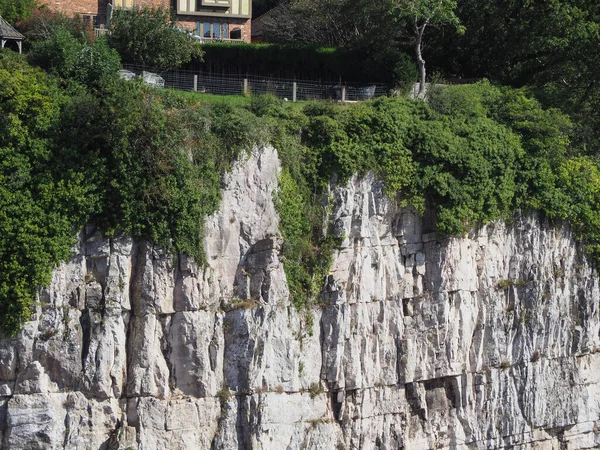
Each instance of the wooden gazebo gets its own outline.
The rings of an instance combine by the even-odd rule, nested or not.
[[[22,51],[22,43],[25,37],[20,33],[0,16],[0,41],[2,49],[8,41],[16,41],[20,54]]]

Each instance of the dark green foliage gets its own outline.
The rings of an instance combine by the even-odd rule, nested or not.
[[[193,58],[201,59],[202,53],[199,45],[185,32],[178,29],[167,8],[135,8],[131,10],[116,9],[111,19],[110,33],[108,38],[110,46],[116,49],[124,62],[165,69],[178,67],[188,62]]]
[[[0,15],[9,23],[13,25],[19,20],[25,19],[30,15],[32,10],[37,7],[37,2],[34,0],[0,0]]]
[[[344,184],[352,175],[372,172],[384,180],[386,192],[401,203],[435,212],[439,235],[463,235],[482,222],[511,217],[517,210],[539,209],[549,217],[569,221],[596,262],[600,256],[600,172],[596,159],[578,155],[571,145],[572,123],[558,110],[545,109],[524,90],[493,87],[489,82],[431,90],[428,102],[388,97],[347,107],[324,102],[307,103],[303,109],[270,96],[255,97],[246,108],[224,103],[201,104],[202,96],[183,95],[109,77],[98,83],[82,76],[57,44],[56,48],[45,47],[49,69],[75,82],[61,81],[27,65],[23,59],[9,52],[0,55],[0,329],[12,334],[29,315],[39,285],[48,284],[52,266],[68,257],[74,233],[86,221],[96,223],[108,236],[120,230],[154,242],[175,253],[184,251],[202,261],[203,220],[219,206],[221,174],[246,150],[269,141],[278,149],[283,167],[275,197],[283,240],[283,262],[294,304],[300,307],[317,300],[340,238],[323,227],[331,207],[326,187],[332,179]],[[58,33],[58,41],[77,49],[88,44]]]
[[[77,56],[85,44],[79,39],[72,35],[68,29],[64,28],[59,28],[50,36],[48,40],[37,42],[30,54],[28,55],[31,63],[40,67],[47,71],[51,71],[60,76],[67,77],[75,71]]]
[[[345,81],[382,82],[392,82],[398,79],[404,81],[416,71],[416,66],[406,54],[388,47],[341,49],[305,44],[256,44],[234,43],[203,43],[204,63],[193,65],[199,69],[215,73],[230,73],[263,75],[271,77],[326,80],[336,83],[341,79]],[[416,82],[416,74],[411,80]]]
[[[240,150],[252,146],[252,136],[261,135],[259,119],[248,111],[223,108],[209,109],[137,83],[129,83],[112,77],[90,90],[80,83],[67,83],[62,90],[56,79],[28,65],[23,58],[11,52],[0,52],[0,61],[0,232],[0,331],[10,334],[16,332],[23,321],[28,319],[38,287],[49,283],[52,267],[68,258],[76,231],[87,221],[96,222],[108,236],[118,230],[131,233],[134,237],[147,239],[175,252],[186,252],[202,262],[202,234],[204,218],[216,209],[219,201],[221,175],[238,156]]]
[[[398,58],[396,63],[394,64],[392,72],[392,80],[397,87],[403,92],[408,92],[413,86],[413,85],[418,78],[418,70],[413,60],[406,54],[402,53]]]
[[[383,42],[389,42],[394,35],[394,30],[397,26],[390,12],[391,4],[388,0],[289,0],[281,3],[279,7],[260,19],[262,36],[267,42],[288,43],[300,43],[332,46],[340,48],[365,48],[376,49]]]
[[[57,28],[48,40],[39,41],[34,44],[29,56],[31,62],[65,79],[77,82],[89,87],[97,88],[108,79],[117,76],[117,72],[120,68],[120,59],[118,53],[108,46],[103,36],[94,42],[86,42],[86,36],[82,34],[77,39],[68,28]]]
[[[28,67],[22,58],[3,51],[0,55],[0,309],[0,331],[10,334],[18,330],[22,321],[28,318],[35,299],[37,287],[49,283],[53,265],[67,258],[73,241],[73,226],[81,226],[86,216],[95,205],[96,197],[91,186],[86,184],[81,172],[75,167],[60,173],[51,170],[56,158],[60,160],[62,149],[53,145],[52,134],[60,122],[60,109],[63,99],[55,84],[40,70]]]
[[[483,2],[476,0],[459,0],[457,13],[466,28],[465,35],[448,40],[448,30],[442,28],[432,40],[429,62],[450,76],[469,77],[486,77],[498,82],[515,86],[528,86],[545,105],[559,108],[570,115],[578,131],[573,134],[573,145],[584,153],[597,153],[600,124],[597,113],[600,96],[600,49],[598,45],[600,37],[600,10],[595,0],[534,0],[525,2],[518,0],[509,0],[501,2]]]
[[[560,217],[570,222],[585,244],[588,252],[596,262],[600,260],[600,168],[597,161],[585,156],[565,159],[560,166],[558,172],[557,182],[561,189],[566,205]]]
[[[25,20],[21,20],[17,25],[18,29],[25,37],[24,45],[28,47],[40,41],[51,39],[58,30],[65,29],[73,35],[83,42],[93,42],[96,38],[95,33],[90,23],[86,23],[78,16],[69,17],[59,12],[56,12],[48,8],[34,9]]]

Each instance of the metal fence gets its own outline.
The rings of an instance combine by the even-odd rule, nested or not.
[[[249,75],[219,75],[193,71],[179,70],[163,70],[125,64],[124,69],[133,75],[149,79],[158,80],[155,86],[220,95],[272,94],[280,98],[291,101],[302,100],[329,99],[344,101],[353,101],[366,100],[376,97],[385,95],[390,91],[390,86],[380,83],[324,83],[316,81],[282,79]],[[147,75],[148,74],[156,75],[159,79]]]

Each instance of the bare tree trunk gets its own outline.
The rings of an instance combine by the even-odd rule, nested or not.
[[[415,48],[418,68],[419,74],[419,88],[418,92],[417,97],[423,97],[425,92],[426,72],[425,61],[422,56],[423,36],[427,23],[426,21],[423,25],[419,26],[415,25],[416,37]]]

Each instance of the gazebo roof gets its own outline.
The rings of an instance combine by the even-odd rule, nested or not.
[[[0,38],[5,39],[23,40],[24,36],[20,33],[13,27],[4,19],[0,15]]]

